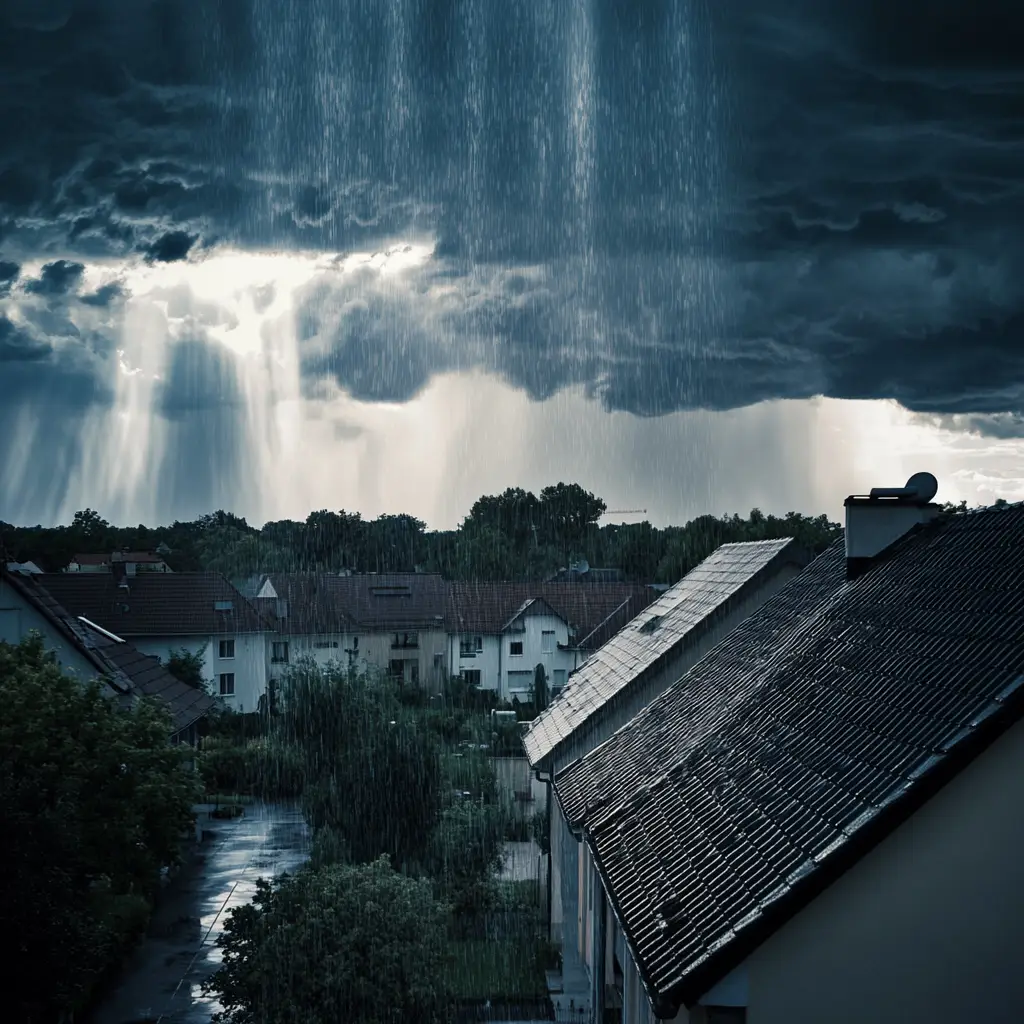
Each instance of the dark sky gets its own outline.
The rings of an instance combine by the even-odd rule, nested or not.
[[[581,386],[607,409],[652,416],[690,408],[727,409],[778,397],[894,398],[908,408],[999,436],[1024,436],[1024,9],[1010,0],[502,0],[0,0],[0,371],[4,396],[0,435],[9,437],[26,410],[49,410],[36,442],[75,444],[91,411],[117,404],[117,358],[136,265],[200,259],[219,250],[361,252],[418,241],[434,247],[400,289],[350,272],[318,278],[295,295],[302,392],[311,403],[326,385],[371,402],[407,402],[440,373],[484,370],[539,400]],[[152,414],[170,420],[213,415],[234,459],[245,381],[211,339],[220,315],[196,315],[170,340]],[[109,270],[97,286],[90,267]]]

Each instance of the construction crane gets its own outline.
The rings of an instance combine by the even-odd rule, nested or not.
[[[647,514],[647,509],[631,509],[629,510],[608,510],[602,513],[602,517],[611,515],[622,514]]]

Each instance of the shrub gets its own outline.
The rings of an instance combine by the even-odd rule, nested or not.
[[[334,1024],[338,1021],[357,1021],[361,1024],[392,1024],[406,1019],[438,1024],[448,1019],[449,997],[446,985],[446,907],[434,901],[428,884],[394,872],[385,857],[366,865],[336,865],[315,870],[307,868],[271,883],[260,878],[252,904],[232,909],[218,944],[223,950],[223,965],[203,987],[216,996],[224,1009],[213,1018],[220,1024]]]

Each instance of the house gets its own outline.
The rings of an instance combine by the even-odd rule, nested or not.
[[[136,551],[115,551],[110,554],[81,553],[74,555],[65,571],[69,572],[98,573],[110,573],[120,566],[128,576],[144,572],[172,572],[160,553]]]
[[[143,572],[136,576],[91,572],[44,574],[36,578],[71,615],[83,616],[109,632],[130,642],[138,651],[165,660],[174,652],[182,649],[203,657],[204,678],[212,682],[213,692],[228,706],[240,712],[255,712],[267,686],[267,651],[272,629],[251,604],[222,575],[210,572],[178,573]]]
[[[101,678],[107,695],[127,707],[142,695],[152,697],[166,707],[172,718],[171,742],[195,746],[197,725],[216,703],[211,697],[171,676],[157,659],[143,654],[127,642],[84,618],[71,615],[39,581],[40,574],[0,572],[0,640],[16,644],[31,631],[40,632],[48,649],[53,650],[62,668],[85,682]]]
[[[621,1021],[745,1021],[768,1024],[1018,1021],[1024,1014],[1024,978],[1018,958],[1024,939],[1024,799],[1024,506],[946,515],[931,500],[937,484],[922,473],[905,486],[846,499],[846,534],[605,743],[556,774],[554,786],[565,820],[584,840],[577,867],[586,892],[576,935],[591,977],[596,1021],[607,1019],[606,1007],[621,1003]]]
[[[6,562],[6,568],[8,572],[27,574],[38,574],[44,571],[33,561],[20,562]]]
[[[502,700],[531,701],[537,664],[543,664],[552,694],[562,689],[571,673],[618,628],[652,600],[655,594],[646,587],[630,584],[533,583],[454,582],[449,585],[447,621],[449,650],[448,657],[453,673],[482,688],[497,693]]]
[[[264,609],[277,630],[271,669],[308,654],[321,663],[334,660],[360,668],[375,667],[410,687],[427,687],[438,691],[448,677],[447,642],[445,615],[447,585],[440,575],[422,573],[342,575],[319,573],[268,574],[258,589],[255,604]]]
[[[807,565],[811,556],[789,538],[723,545],[608,639],[572,678],[569,685],[533,723],[523,740],[528,760],[539,777],[550,781],[557,773],[595,748],[631,719]],[[587,1005],[591,990],[573,933],[581,904],[577,869],[579,842],[550,800],[550,923],[552,940],[564,946],[562,978],[552,980],[561,1002]]]

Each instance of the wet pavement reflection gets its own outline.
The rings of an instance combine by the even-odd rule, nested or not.
[[[309,841],[307,827],[297,807],[278,805],[251,805],[242,817],[231,821],[214,821],[204,826],[204,840],[162,896],[146,939],[127,965],[121,980],[92,1015],[93,1024],[207,1024],[219,1005],[202,994],[201,985],[218,967],[221,955],[216,945],[229,909],[251,902],[257,879],[295,870],[307,858]]]

